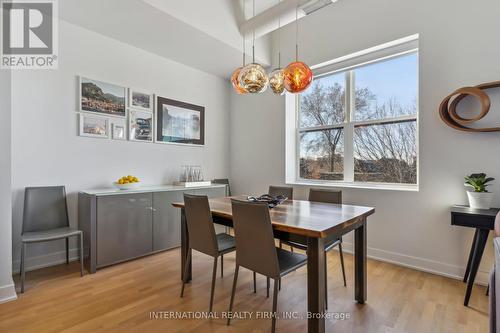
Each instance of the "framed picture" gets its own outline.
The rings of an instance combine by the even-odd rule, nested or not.
[[[152,111],[153,107],[153,100],[154,102],[153,94],[151,94],[131,88],[129,88],[129,107],[137,109],[146,110]]]
[[[127,128],[125,119],[117,118],[111,120],[111,138],[114,140],[125,140],[127,139],[126,132]]]
[[[129,136],[130,140],[135,141],[149,142],[153,142],[153,113],[148,111],[136,110],[131,109],[129,112]]]
[[[200,106],[178,101],[160,97],[157,98],[156,123],[156,142],[165,143],[178,143],[185,144],[204,145],[205,123],[205,108]]]
[[[81,113],[79,116],[79,136],[102,138],[109,138],[109,119],[105,117],[96,116],[89,114],[85,114]]]
[[[79,90],[80,94],[79,103],[80,104],[79,109],[84,112],[93,112],[107,115],[125,117],[126,115],[126,88],[121,86],[79,76]]]

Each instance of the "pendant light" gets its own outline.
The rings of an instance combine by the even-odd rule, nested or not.
[[[231,76],[231,81],[233,88],[237,94],[241,94],[240,95],[248,93],[248,91],[241,86],[240,83],[239,79],[239,75],[241,71],[245,66],[246,62],[246,36],[247,35],[243,34],[243,62],[241,67],[239,67],[235,70],[234,71]],[[245,0],[243,0],[243,18],[246,19],[245,2]]]
[[[238,78],[239,83],[241,87],[250,93],[260,93],[266,90],[269,80],[266,72],[264,68],[259,64],[255,62],[255,28],[253,31],[252,54],[253,59],[252,63],[243,67],[240,72]],[[253,17],[255,17],[255,0],[253,0]]]
[[[274,69],[269,75],[269,85],[274,94],[281,95],[284,93],[284,72],[281,66],[281,25],[280,21],[281,17],[278,17],[278,68]],[[282,1],[278,0],[278,4]]]
[[[291,93],[299,93],[303,91],[309,87],[312,82],[313,78],[313,74],[311,70],[304,62],[298,61],[298,6],[296,9],[296,58],[295,62],[290,63],[284,70],[284,81],[285,89]]]

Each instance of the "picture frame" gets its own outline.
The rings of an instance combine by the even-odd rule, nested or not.
[[[156,107],[156,130],[155,143],[182,144],[203,146],[205,142],[205,107],[197,105],[157,96]]]
[[[79,90],[78,109],[81,112],[87,112],[117,117],[126,118],[126,112],[127,88],[119,85],[85,77],[80,75],[78,78],[78,92]]]
[[[126,120],[117,118],[111,120],[111,139],[116,140],[127,140],[127,127]]]
[[[128,104],[129,108],[141,110],[147,110],[151,112],[153,111],[154,103],[154,94],[146,92],[142,90],[132,88],[128,88]]]
[[[100,138],[109,139],[109,118],[95,115],[91,114],[79,113],[79,136],[86,137]]]
[[[147,142],[152,143],[154,136],[154,115],[152,112],[141,110],[129,109],[129,127],[128,132],[129,136],[129,140],[134,141],[143,142]]]

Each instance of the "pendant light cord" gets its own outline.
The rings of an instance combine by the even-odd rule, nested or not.
[[[279,14],[278,19],[278,68],[281,68],[281,17]],[[280,4],[281,0],[278,0],[278,5]]]
[[[247,33],[243,32],[243,67],[245,67],[246,63],[246,34]],[[243,0],[243,20],[246,21],[246,0]]]
[[[253,29],[253,34],[252,51],[252,57],[253,61],[251,62],[255,63],[255,26]],[[255,17],[255,0],[253,0],[253,12],[252,17]]]
[[[298,61],[298,36],[299,32],[298,19],[298,5],[296,8],[296,61]]]

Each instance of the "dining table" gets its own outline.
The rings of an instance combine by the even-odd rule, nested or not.
[[[354,230],[354,298],[357,303],[364,304],[367,298],[367,217],[375,213],[375,208],[355,205],[335,204],[298,200],[288,200],[269,210],[275,238],[286,240],[292,235],[294,241],[301,239],[307,246],[307,310],[308,332],[325,332],[325,272],[325,239],[339,238]],[[231,199],[247,200],[248,196],[235,196],[233,197],[209,198],[209,205],[214,223],[226,226],[233,227]],[[172,203],[173,207],[181,208],[181,280],[185,271],[186,260],[191,254],[185,211],[183,202]],[[187,282],[192,279],[191,259],[187,272]]]

